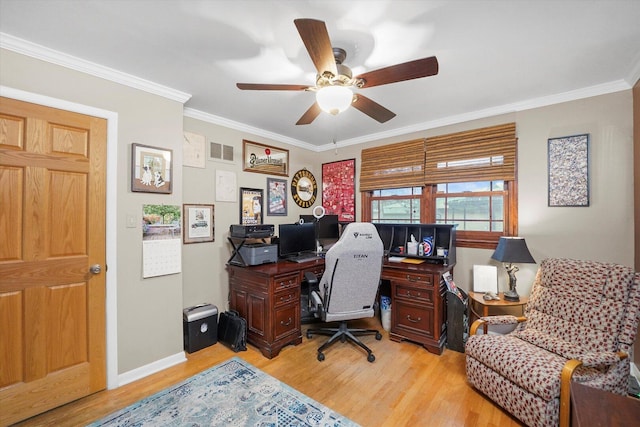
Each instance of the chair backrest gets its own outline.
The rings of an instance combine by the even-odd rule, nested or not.
[[[563,348],[560,352],[581,351],[630,351],[637,332],[640,310],[640,274],[634,272],[631,268],[611,263],[565,259],[546,259],[541,262],[525,312],[528,320],[523,331],[536,331],[547,336],[544,347],[555,340],[554,346]],[[525,338],[536,339],[536,334],[525,334]]]
[[[319,283],[320,291],[324,304],[324,310],[329,315],[333,313],[366,312],[370,318],[373,314],[373,308],[381,274],[384,253],[382,242],[374,225],[370,223],[349,223],[344,230],[339,240],[330,248],[325,257],[325,271]]]

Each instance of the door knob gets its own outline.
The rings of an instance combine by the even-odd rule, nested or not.
[[[102,270],[101,265],[99,264],[95,264],[91,266],[90,267],[89,271],[93,274],[100,274]]]

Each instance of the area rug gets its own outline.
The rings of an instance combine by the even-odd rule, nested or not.
[[[91,424],[90,427],[141,426],[245,426],[270,427],[295,426],[319,426],[350,427],[358,425],[256,368],[238,357],[234,357],[193,377],[144,399]]]

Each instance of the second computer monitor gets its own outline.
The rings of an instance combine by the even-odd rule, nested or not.
[[[332,243],[338,240],[340,236],[340,227],[338,219],[338,215],[325,215],[318,219],[317,219],[312,215],[300,215],[300,218],[306,223],[310,222],[316,224],[316,237],[321,244]]]

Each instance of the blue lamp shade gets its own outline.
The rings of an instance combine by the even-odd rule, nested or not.
[[[497,247],[491,258],[504,263],[536,263],[529,251],[526,243],[524,237],[500,237]]]

